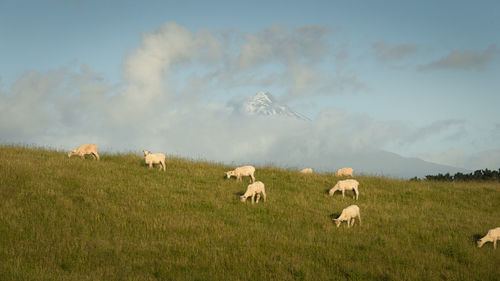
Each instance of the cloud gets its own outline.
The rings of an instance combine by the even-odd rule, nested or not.
[[[32,71],[26,73],[12,85],[10,93],[6,92],[0,93],[0,129],[4,140],[10,139],[25,140],[36,142],[38,136],[48,134],[54,134],[55,138],[65,135],[77,134],[79,129],[83,127],[91,132],[96,132],[107,106],[108,94],[112,92],[114,87],[103,82],[99,74],[93,72],[83,64],[76,72],[65,67],[43,73]]]
[[[331,45],[326,36],[331,32],[327,27],[313,25],[291,28],[276,24],[256,33],[245,33],[237,31],[214,31],[203,29],[195,33],[170,21],[154,31],[142,34],[141,45],[122,63],[125,82],[124,88],[115,100],[120,110],[110,113],[116,120],[120,120],[121,111],[125,110],[138,117],[138,123],[149,118],[151,114],[160,110],[159,105],[173,106],[177,102],[197,102],[209,92],[235,88],[278,89],[282,92],[281,96],[288,101],[314,95],[334,95],[350,91],[354,92],[369,88],[353,75],[345,75],[338,71],[331,71],[335,66],[326,62],[335,60],[331,53]]]
[[[397,61],[408,57],[414,54],[419,50],[419,46],[414,44],[406,44],[390,45],[384,41],[379,41],[371,44],[371,46],[377,59],[384,62]]]
[[[155,31],[143,34],[141,45],[133,54],[126,59],[123,65],[123,72],[126,83],[125,88],[118,96],[116,100],[120,104],[118,112],[114,112],[115,119],[118,121],[123,109],[131,114],[141,115],[148,118],[155,112],[158,104],[167,104],[172,95],[165,88],[164,82],[174,64],[181,64],[191,59],[194,55],[198,48],[196,40],[194,39],[189,30],[174,23],[167,23]]]
[[[283,85],[294,84],[290,88],[303,91],[313,82],[307,75],[313,76],[318,72],[317,65],[328,52],[328,44],[325,38],[327,28],[316,26],[307,26],[291,29],[276,25],[255,34],[201,30],[195,33],[175,23],[170,22],[153,31],[142,34],[140,45],[124,61],[122,67],[124,80],[122,85],[109,85],[102,77],[85,66],[78,68],[73,66],[45,72],[29,71],[15,83],[9,91],[2,91],[0,97],[2,142],[21,141],[65,146],[69,143],[87,142],[92,141],[116,149],[124,149],[150,143],[164,143],[165,138],[174,139],[169,132],[174,131],[180,136],[191,128],[195,128],[192,132],[207,132],[206,128],[217,127],[226,128],[227,109],[214,106],[220,111],[215,115],[213,107],[206,108],[200,104],[203,98],[211,102],[221,90],[230,91],[237,87],[259,86],[259,82],[271,86],[278,81]],[[282,68],[277,73],[269,72],[277,79],[264,81],[264,76],[259,76],[258,71],[267,64],[267,60],[281,64]],[[291,72],[297,73],[291,81],[284,77]],[[273,50],[267,54],[265,47]],[[218,140],[212,133],[208,136]],[[299,64],[308,65],[302,69]]]
[[[370,155],[392,143],[408,139],[408,135],[424,134],[428,138],[440,133],[444,129],[460,125],[460,121],[454,120],[443,121],[421,128],[413,128],[399,121],[378,121],[366,115],[351,114],[342,110],[326,109],[310,122],[284,118],[273,118],[242,115],[229,103],[183,104],[155,112],[151,118],[142,123],[136,122],[136,115],[123,111],[119,122],[109,116],[109,109],[121,105],[120,96],[111,94],[118,89],[105,83],[100,75],[83,66],[79,68],[63,68],[45,73],[29,72],[14,85],[12,92],[0,92],[0,130],[3,142],[35,143],[62,149],[70,149],[82,143],[97,143],[104,152],[125,151],[139,152],[142,148],[178,156],[226,163],[232,165],[250,163],[257,165],[274,164],[282,167],[297,168],[307,166],[326,171],[338,168],[352,160],[353,155],[358,159],[363,159],[364,155]]]
[[[272,163],[288,167],[298,167],[306,164],[313,167],[332,167],[331,159],[349,152],[359,152],[380,146],[394,138],[400,124],[378,122],[366,116],[351,115],[343,111],[325,110],[312,122],[283,118],[251,117],[242,115],[235,111],[231,105],[223,103],[187,104],[154,112],[151,118],[142,123],[136,122],[137,115],[123,110],[120,121],[109,115],[109,109],[119,111],[124,101],[122,94],[112,95],[116,88],[107,84],[100,75],[84,67],[63,68],[45,73],[29,72],[14,84],[10,93],[0,92],[0,129],[2,142],[34,143],[62,149],[69,149],[82,143],[97,143],[103,151],[138,151],[148,149],[185,157],[229,163],[253,163],[261,165]]]
[[[97,143],[103,151],[138,151],[145,149],[186,157],[229,163],[275,164],[290,167],[307,166],[329,168],[341,166],[346,154],[377,150],[398,142],[411,144],[438,136],[450,137],[461,131],[463,121],[453,119],[440,121],[421,128],[416,128],[398,121],[379,121],[365,115],[351,114],[341,110],[326,109],[315,120],[308,122],[280,118],[250,117],[238,114],[227,101],[231,98],[220,94],[265,85],[284,89],[283,98],[290,100],[299,99],[306,95],[324,95],[361,90],[366,86],[356,76],[330,71],[333,66],[323,61],[333,62],[325,35],[329,30],[315,26],[288,29],[281,26],[274,26],[254,34],[201,30],[195,33],[174,23],[167,23],[155,31],[143,33],[140,46],[125,59],[122,66],[124,81],[119,85],[110,85],[103,76],[84,65],[67,67],[45,72],[30,71],[26,73],[7,90],[0,89],[0,142],[30,143],[68,149],[87,142]],[[278,67],[268,66],[270,62],[278,63]]]
[[[497,49],[496,45],[491,45],[483,51],[466,50],[464,51],[453,51],[448,55],[427,64],[417,66],[417,69],[423,71],[445,69],[472,70],[482,70],[494,59],[495,55],[499,54],[499,50]]]
[[[353,75],[349,75],[342,72],[341,68],[333,63],[339,59],[333,52],[333,46],[326,36],[330,34],[330,30],[322,26],[312,25],[292,29],[288,29],[281,25],[272,25],[267,29],[254,34],[246,34],[234,64],[236,67],[230,72],[245,73],[250,73],[250,75],[235,75],[241,76],[239,81],[251,81],[253,85],[260,85],[264,87],[273,87],[283,89],[282,100],[286,102],[312,96],[320,96],[337,95],[345,93],[354,93],[369,89],[360,79]],[[237,81],[238,77],[233,76],[230,81]]]

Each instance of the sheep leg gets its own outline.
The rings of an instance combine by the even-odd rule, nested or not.
[[[166,166],[165,161],[161,161],[161,165],[162,167],[164,172],[166,172]]]
[[[497,239],[494,239],[493,243],[494,249],[496,249]]]
[[[255,198],[255,194],[253,194],[251,198],[252,206],[254,204]]]
[[[355,218],[352,218],[352,221],[351,226],[354,226],[355,222]]]
[[[347,220],[348,228],[350,227],[350,223],[351,219],[349,219]]]
[[[266,201],[266,195],[265,191],[262,191],[263,199],[265,203]]]
[[[358,214],[358,216],[360,227],[362,225],[361,218],[360,214]]]
[[[259,192],[257,195],[256,203],[258,203],[260,199],[261,196]]]
[[[151,161],[149,164],[149,168],[151,169],[153,165]]]
[[[100,160],[100,158],[97,152],[94,153],[97,160]]]
[[[344,199],[345,195],[345,190],[343,188],[342,192],[342,196]]]
[[[255,181],[255,179],[254,174],[252,174],[250,175],[252,183],[256,182]]]

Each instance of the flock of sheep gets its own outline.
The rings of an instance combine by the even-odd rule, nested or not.
[[[251,166],[242,166],[225,173],[226,178],[236,177],[238,181],[242,181],[242,176],[249,176],[252,183],[248,186],[244,194],[240,196],[241,202],[246,202],[247,198],[251,197],[251,204],[258,203],[262,194],[264,202],[266,202],[265,184],[260,181],[255,181],[255,167]],[[347,222],[347,227],[354,226],[356,216],[361,224],[360,208],[356,205],[351,205],[343,209],[339,217],[333,220],[338,228],[343,221]],[[344,198],[346,191],[354,191],[353,199],[358,200],[359,194],[359,183],[356,179],[339,180],[336,185],[328,191],[329,195],[333,196],[336,191],[341,191]],[[80,146],[74,150],[68,151],[67,156],[70,157],[74,155],[79,155],[82,159],[87,155],[91,155],[95,160],[100,160],[98,153],[98,146],[94,144],[86,144]],[[147,150],[141,150],[144,154],[145,162],[151,169],[154,164],[159,164],[160,170],[166,171],[165,156],[162,152],[153,154]],[[482,247],[487,242],[492,242],[495,250],[497,241],[500,240],[500,227],[488,230],[488,233],[477,242],[478,247]],[[353,176],[354,169],[350,168],[343,168],[336,171],[336,176]],[[313,170],[309,167],[300,171],[303,174],[313,174]]]

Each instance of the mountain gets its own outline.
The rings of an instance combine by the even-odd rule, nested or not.
[[[287,105],[279,104],[276,100],[270,93],[264,92],[260,92],[244,100],[239,109],[240,111],[250,115],[280,116],[293,117],[301,120],[310,121],[310,119],[290,109]]]
[[[454,174],[458,172],[469,173],[468,170],[450,166],[442,165],[430,162],[417,158],[408,158],[388,151],[380,150],[368,150],[370,151],[355,152],[323,151],[319,156],[313,152],[311,156],[303,155],[296,159],[287,158],[281,151],[272,158],[278,160],[278,166],[281,159],[289,166],[300,168],[310,167],[318,171],[327,172],[331,172],[343,167],[351,167],[355,169],[355,173],[407,178],[418,177],[424,177],[427,175],[447,174],[446,173]],[[260,92],[255,95],[247,98],[245,100],[233,103],[232,106],[238,111],[247,115],[264,116],[278,116],[299,119],[297,120],[312,121],[303,115],[289,108],[287,105],[281,104],[270,94],[266,92]],[[315,125],[311,122],[311,126]],[[303,151],[307,151],[306,147]]]

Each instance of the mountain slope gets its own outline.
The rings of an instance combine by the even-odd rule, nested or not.
[[[224,179],[223,174],[232,167],[168,157],[166,173],[147,168],[141,155],[102,153],[100,161],[75,157],[68,159],[64,152],[17,147],[0,146],[0,269],[0,280],[331,280],[451,280],[497,280],[500,255],[489,242],[479,250],[474,242],[499,221],[495,212],[500,204],[500,187],[498,183],[472,182],[466,183],[416,182],[376,177],[357,176],[360,186],[359,200],[352,200],[352,192],[330,196],[324,191],[340,179],[329,174],[302,175],[296,171],[257,166],[256,178],[266,184],[267,201],[257,204],[241,203],[238,198],[246,189],[249,180]],[[348,229],[344,224],[338,229],[332,221],[348,204],[358,204],[364,221]]]

